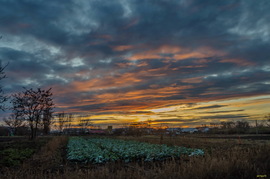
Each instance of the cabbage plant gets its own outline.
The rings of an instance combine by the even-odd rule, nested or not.
[[[146,143],[142,142],[121,140],[104,138],[97,138],[85,139],[76,137],[70,139],[67,148],[67,156],[68,160],[89,163],[103,163],[120,160],[127,162],[136,161],[147,161],[145,162],[154,161],[160,161],[169,158],[179,158],[183,155],[187,155],[191,156],[198,155],[204,155],[203,150],[199,149],[194,149],[176,146],[171,146]]]

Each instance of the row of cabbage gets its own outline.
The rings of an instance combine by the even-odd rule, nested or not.
[[[68,159],[72,161],[76,161],[88,163],[103,163],[111,161],[124,160],[122,161],[128,162],[140,160],[147,161],[158,161],[163,160],[167,158],[178,158],[182,155],[190,155],[188,156],[197,155],[202,155],[205,153],[200,149],[194,149],[176,146],[159,145],[134,141],[129,141],[113,139],[103,138],[93,138],[89,139],[77,138],[70,138],[67,149]]]

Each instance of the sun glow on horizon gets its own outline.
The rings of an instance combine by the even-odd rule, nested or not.
[[[208,124],[214,122],[229,121],[246,120],[252,122],[256,120],[262,120],[264,116],[268,113],[270,101],[270,95],[264,95],[262,96],[256,96],[240,98],[224,99],[220,100],[205,102],[196,103],[192,105],[187,105],[183,104],[166,107],[148,109],[140,110],[128,110],[120,111],[116,113],[112,113],[108,112],[107,114],[97,113],[93,115],[89,115],[88,119],[95,125],[100,125],[104,127],[110,125],[117,126],[121,126],[129,124],[135,122],[144,122],[151,121],[152,126],[166,125],[173,127],[187,126],[192,127],[199,126],[203,124]]]

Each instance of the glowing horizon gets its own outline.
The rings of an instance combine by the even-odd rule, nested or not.
[[[0,58],[3,65],[9,63],[5,71],[8,78],[0,81],[6,94],[10,94],[22,91],[22,87],[31,88],[52,88],[54,99],[56,106],[55,113],[64,112],[79,115],[87,115],[93,124],[105,127],[109,125],[120,126],[127,123],[151,120],[154,125],[161,125],[193,127],[213,122],[245,120],[249,121],[260,120],[269,113],[270,96],[270,66],[269,55],[270,37],[269,33],[270,25],[268,15],[270,3],[256,2],[251,0],[239,1],[238,3],[224,2],[176,0],[167,1],[159,0],[151,0],[142,2],[138,0],[125,2],[121,0],[111,1],[79,1],[71,0],[66,2],[64,7],[60,0],[48,2],[30,0],[28,1],[0,2],[0,27],[2,39],[0,39]],[[0,121],[9,115],[10,111],[0,111]]]

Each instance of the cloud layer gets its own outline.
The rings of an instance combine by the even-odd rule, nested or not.
[[[68,0],[64,2],[59,0],[51,1],[23,0],[19,1],[0,1],[0,30],[2,38],[0,42],[0,58],[3,64],[9,62],[6,72],[8,79],[2,81],[5,92],[10,93],[19,91],[24,87],[34,87],[53,88],[58,111],[68,111],[76,113],[114,114],[119,113],[123,114],[132,111],[138,111],[184,104],[196,104],[200,102],[205,102],[262,95],[268,95],[270,91],[270,62],[269,58],[270,36],[269,10],[270,2],[266,0],[256,1],[249,0],[225,1],[201,0],[151,0],[142,2],[138,0],[86,1]],[[232,117],[222,113],[214,119]],[[219,106],[197,107],[202,109],[223,107]],[[246,118],[246,114],[238,114],[241,118]]]

